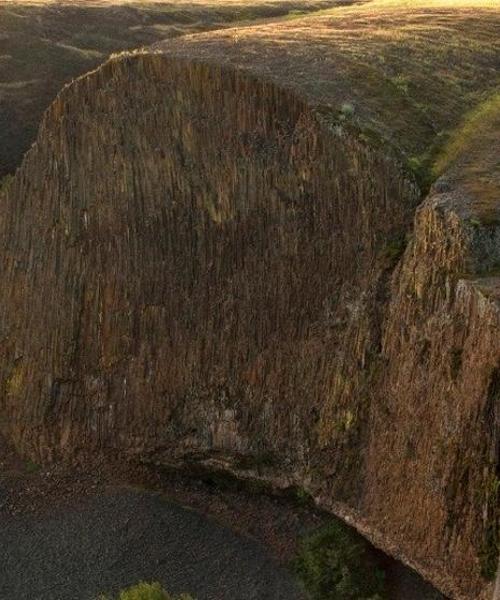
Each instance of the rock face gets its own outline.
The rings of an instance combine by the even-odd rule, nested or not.
[[[2,200],[0,223],[3,275],[0,290],[0,416],[2,429],[24,453],[38,460],[66,459],[88,453],[116,451],[172,465],[199,461],[249,477],[261,477],[278,486],[301,486],[327,508],[349,520],[387,550],[407,561],[456,598],[476,598],[486,586],[482,574],[496,561],[500,374],[500,298],[494,271],[500,261],[500,229],[494,219],[483,225],[473,218],[471,202],[459,178],[435,188],[414,215],[422,196],[401,155],[387,144],[373,142],[328,107],[316,105],[301,94],[243,69],[166,52],[119,57],[64,89],[45,116],[39,136]]]
[[[421,561],[440,555],[452,569],[464,573],[469,569],[477,569],[477,562],[467,545],[472,541],[483,570],[494,574],[496,568],[498,535],[498,464],[500,433],[499,359],[500,353],[500,311],[499,278],[478,275],[478,263],[484,265],[485,249],[498,261],[500,231],[498,227],[481,228],[467,222],[461,209],[457,209],[454,192],[431,195],[417,212],[414,238],[393,278],[391,300],[384,328],[382,355],[386,364],[374,416],[368,471],[377,475],[369,496],[374,499],[369,509],[375,522],[387,515],[395,522],[412,522],[412,529],[404,534],[411,547],[422,547]],[[477,589],[463,578],[465,597],[476,598]],[[390,495],[385,495],[388,477],[395,482]]]
[[[8,424],[21,446],[47,458],[84,448],[113,446],[178,455],[217,450],[234,454],[268,455],[285,460],[291,473],[311,461],[311,445],[333,443],[336,464],[330,464],[354,490],[362,476],[337,451],[360,433],[367,416],[366,388],[370,357],[380,351],[382,314],[376,299],[386,296],[391,264],[385,247],[410,224],[418,193],[396,160],[336,128],[291,93],[238,72],[172,60],[160,55],[140,55],[113,62],[66,89],[46,116],[38,143],[28,155],[5,201],[12,203],[3,220],[8,298],[4,297],[6,407]]]

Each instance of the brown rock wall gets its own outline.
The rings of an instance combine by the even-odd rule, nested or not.
[[[387,147],[374,147],[289,91],[241,71],[151,53],[117,58],[64,89],[45,116],[38,138],[5,196],[0,223],[3,284],[0,288],[0,418],[2,428],[23,452],[40,461],[113,450],[165,463],[204,461],[246,476],[264,478],[279,486],[300,485],[323,505],[349,519],[384,548],[405,559],[458,598],[474,598],[482,587],[479,558],[497,509],[489,491],[498,463],[499,312],[494,278],[478,278],[476,257],[496,246],[496,229],[475,228],[454,205],[454,193],[430,198],[417,212],[413,239],[395,270],[419,199],[419,190]]]

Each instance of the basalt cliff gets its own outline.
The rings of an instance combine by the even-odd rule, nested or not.
[[[300,487],[324,507],[352,523],[379,546],[409,563],[455,599],[475,599],[486,593],[497,564],[500,415],[500,154],[499,51],[500,11],[494,8],[434,8],[432,2],[411,14],[381,0],[378,11],[367,4],[286,23],[198,35],[160,44],[148,51],[118,56],[63,89],[44,117],[37,140],[2,196],[0,251],[0,419],[2,430],[24,454],[38,461],[67,460],[90,453],[115,452],[168,465],[200,464],[282,487]],[[441,136],[453,131],[448,151],[429,189],[432,152]]]

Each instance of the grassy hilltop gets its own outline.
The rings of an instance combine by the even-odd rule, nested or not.
[[[373,0],[340,7],[281,23],[188,36],[176,43],[162,42],[157,47],[171,54],[243,68],[293,89],[313,103],[337,112],[341,122],[361,128],[371,143],[388,142],[403,153],[410,167],[425,185],[443,172],[468,136],[452,134],[457,128],[465,134],[469,121],[474,129],[490,119],[500,97],[500,5],[492,0],[402,0]]]

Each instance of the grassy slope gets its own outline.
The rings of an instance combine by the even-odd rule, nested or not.
[[[133,1],[113,0],[68,2],[64,0],[58,1],[0,0],[0,178],[19,164],[22,155],[34,139],[41,115],[65,82],[96,67],[112,52],[150,44],[158,40],[216,28],[243,21],[274,17],[333,6],[337,0],[191,0]]]
[[[452,134],[448,142],[443,148],[435,164],[435,175],[446,173],[447,178],[459,183],[462,189],[466,190],[472,200],[471,207],[475,217],[485,224],[500,224],[500,90],[465,116],[461,125]]]
[[[425,179],[431,177],[433,164],[439,149],[445,145],[450,133],[461,124],[467,113],[488,99],[500,87],[500,3],[490,0],[413,0],[372,0],[365,3],[342,7],[276,25],[227,30],[193,37],[189,36],[175,43],[160,43],[159,48],[171,54],[231,64],[275,80],[281,85],[292,87],[318,105],[330,107],[344,125],[359,126],[370,140],[389,142],[405,155],[409,165]]]

